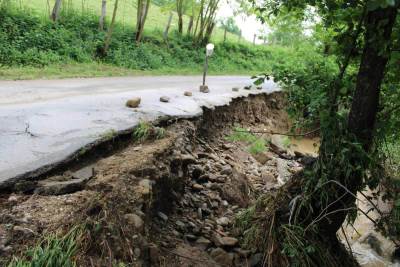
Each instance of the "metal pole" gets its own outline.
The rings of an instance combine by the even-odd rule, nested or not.
[[[208,66],[208,57],[206,53],[205,60],[204,68],[203,77],[203,86],[205,86],[206,74],[207,74]]]

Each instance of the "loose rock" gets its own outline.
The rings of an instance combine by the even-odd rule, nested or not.
[[[168,221],[168,216],[165,214],[161,212],[158,212],[157,214],[159,218],[160,218],[164,221],[166,221],[164,222]]]
[[[144,223],[141,217],[136,214],[132,213],[128,214],[125,214],[124,217],[127,221],[127,222],[135,227],[135,229],[141,230],[143,227]]]
[[[130,99],[126,102],[126,106],[130,108],[137,108],[139,106],[141,102],[141,98],[140,97],[137,97]]]
[[[160,96],[160,102],[162,102],[166,103],[170,102],[170,98],[166,96],[162,96],[161,98]]]
[[[212,251],[210,254],[213,259],[218,263],[223,266],[232,266],[234,257],[233,254],[229,253],[228,253],[224,250],[220,248],[217,248],[213,250]]]
[[[237,92],[241,89],[238,87],[233,87],[232,90],[233,92]]]
[[[191,97],[193,95],[192,92],[188,91],[185,91],[184,93],[184,97],[185,96]]]
[[[228,226],[230,222],[229,218],[225,217],[220,217],[222,218],[219,218],[216,220],[217,224],[221,225],[222,226]]]

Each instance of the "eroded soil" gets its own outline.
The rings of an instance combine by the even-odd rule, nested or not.
[[[250,154],[247,143],[236,141],[229,141],[225,138],[232,133],[235,124],[256,131],[287,132],[290,125],[284,109],[285,101],[282,93],[259,95],[234,100],[231,105],[204,111],[203,117],[193,120],[181,120],[166,127],[166,137],[141,143],[128,142],[126,147],[109,156],[97,160],[81,168],[94,171],[76,187],[65,188],[65,182],[73,181],[75,175],[69,171],[50,177],[50,181],[62,182],[56,189],[34,189],[32,193],[1,194],[0,215],[0,256],[4,263],[50,233],[64,233],[76,225],[85,225],[79,240],[80,252],[77,258],[78,266],[111,266],[121,261],[128,266],[259,266],[262,262],[262,255],[241,246],[240,238],[234,230],[235,218],[239,212],[250,205],[261,194],[267,194],[285,182],[290,175],[301,170],[310,157],[286,149],[278,144],[271,144],[266,151],[256,154]],[[263,138],[271,138],[267,133],[258,135]]]

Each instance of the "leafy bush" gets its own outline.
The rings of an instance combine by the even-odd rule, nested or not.
[[[338,74],[338,68],[334,60],[335,58],[322,55],[306,44],[294,49],[288,48],[284,49],[277,48],[277,52],[272,54],[273,58],[270,69],[265,73],[257,77],[256,84],[271,78],[281,86],[288,94],[288,113],[298,123],[294,126],[310,127],[319,123],[321,112],[326,109],[328,98],[328,91],[332,88],[332,84]],[[347,90],[350,84],[343,82],[343,89]]]

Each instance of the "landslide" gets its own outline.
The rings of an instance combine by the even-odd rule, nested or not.
[[[194,119],[181,119],[164,127],[162,138],[149,138],[143,141],[131,140],[121,147],[118,142],[118,150],[108,155],[94,157],[92,161],[82,160],[85,164],[55,173],[36,184],[34,189],[24,193],[16,191],[0,194],[0,255],[2,266],[14,256],[30,259],[25,254],[27,249],[40,245],[47,237],[61,238],[72,230],[77,232],[73,240],[78,248],[72,260],[81,266],[138,266],[260,266],[262,254],[246,249],[239,233],[235,231],[235,221],[239,213],[253,203],[259,194],[268,194],[276,189],[292,174],[300,171],[309,157],[299,152],[293,153],[288,151],[267,134],[257,134],[256,140],[266,140],[265,148],[254,153],[247,142],[228,137],[234,135],[239,126],[257,132],[287,132],[290,126],[285,108],[285,97],[283,93],[277,92],[234,99],[229,105],[210,109],[205,108],[202,116]]]

